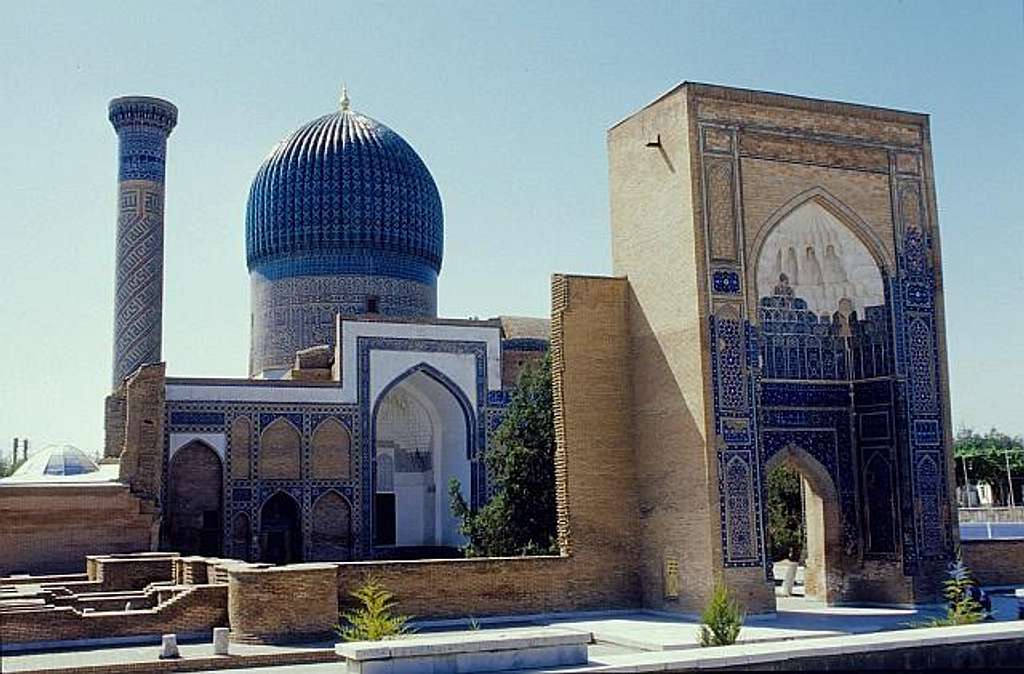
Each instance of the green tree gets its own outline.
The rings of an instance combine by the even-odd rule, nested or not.
[[[802,511],[801,478],[799,472],[782,464],[770,472],[767,479],[768,509],[768,539],[773,562],[788,558],[799,562],[803,549],[805,535]]]
[[[1016,504],[1022,505],[1022,491],[1021,486],[1024,482],[1024,440],[1020,437],[1011,437],[993,428],[988,433],[981,435],[968,428],[961,428],[957,433],[954,442],[954,458],[956,465],[956,478],[958,486],[963,486],[965,478],[964,468],[966,463],[967,476],[972,484],[983,482],[992,486],[996,503],[1009,504],[1007,463],[1013,478]]]
[[[490,447],[485,458],[495,494],[486,505],[474,511],[463,499],[458,481],[453,479],[449,487],[453,514],[460,519],[460,531],[470,540],[466,550],[467,556],[509,556],[557,553],[554,465],[555,440],[554,435],[552,385],[550,356],[546,356],[542,361],[525,369],[516,388],[513,392],[503,420],[494,433]]]

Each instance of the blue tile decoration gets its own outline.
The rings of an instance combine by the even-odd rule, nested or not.
[[[503,351],[547,352],[551,346],[548,340],[537,338],[509,338],[502,340],[501,345]]]
[[[251,403],[208,400],[168,401],[164,431],[164,474],[167,475],[170,433],[219,433],[225,435],[223,546],[225,551],[231,550],[231,525],[236,515],[245,514],[249,519],[255,541],[259,537],[261,507],[275,492],[283,491],[295,499],[301,509],[303,531],[311,531],[312,505],[320,494],[332,489],[343,495],[352,506],[352,530],[357,533],[363,526],[361,506],[364,496],[360,488],[364,449],[362,441],[359,408],[353,404],[329,405],[306,403]],[[302,440],[302,461],[305,478],[298,480],[263,480],[258,477],[259,447],[261,430],[280,417],[287,418],[300,432]],[[338,418],[351,432],[352,472],[348,478],[324,480],[314,479],[308,474],[312,435],[320,421],[328,417]],[[232,446],[231,424],[240,416],[250,420],[252,477],[247,479],[231,478]],[[362,542],[354,538],[354,556],[364,559],[369,553],[360,547]],[[306,555],[311,551],[311,537],[305,536]],[[165,500],[168,485],[165,480],[162,496]]]
[[[715,270],[712,275],[712,290],[717,293],[726,294],[740,294],[741,290],[741,286],[739,274],[737,271],[730,269],[723,269],[719,270]]]
[[[356,315],[365,313],[367,297],[372,296],[378,299],[378,315],[383,317],[436,316],[437,292],[435,281],[427,283],[385,275],[369,276],[352,274],[301,276],[266,279],[258,271],[251,274],[251,308],[252,320],[250,362],[250,374],[255,375],[267,369],[293,367],[296,351],[315,345],[335,345],[336,314]]]
[[[487,343],[482,341],[442,340],[423,338],[380,337],[358,337],[356,347],[357,381],[362,437],[366,438],[366,450],[362,456],[362,477],[360,488],[364,494],[371,495],[375,493],[373,465],[375,461],[375,409],[370,409],[370,354],[374,351],[393,351],[468,354],[473,356],[475,364],[476,406],[471,405],[468,398],[458,385],[448,379],[443,373],[424,363],[397,377],[389,384],[389,388],[414,372],[421,372],[431,377],[451,392],[463,408],[467,421],[467,447],[471,468],[470,507],[479,507],[489,498],[487,468],[483,457],[487,447],[489,424],[503,408],[488,408],[487,371]],[[373,528],[372,498],[363,498],[361,516],[366,525],[359,533],[363,548],[373,554]]]
[[[148,97],[125,97],[112,100],[109,107],[109,119],[119,138],[119,207],[116,241],[115,310],[114,321],[114,350],[111,385],[116,389],[126,377],[143,365],[161,361],[163,278],[163,201],[166,148],[167,138],[177,122],[177,109],[170,102]]]
[[[310,121],[280,142],[261,165],[251,184],[246,214],[246,260],[252,279],[252,337],[250,375],[268,369],[289,367],[297,350],[320,344],[334,344],[334,314],[436,318],[436,286],[443,255],[443,214],[440,196],[429,170],[410,145],[394,131],[379,122],[346,108]]]
[[[922,177],[892,174],[896,253],[893,269],[882,269],[884,302],[847,315],[816,316],[802,298],[783,294],[757,298],[751,318],[741,297],[745,261],[719,261],[708,270],[708,331],[718,462],[723,560],[726,568],[763,564],[766,575],[772,570],[764,548],[764,522],[748,516],[748,499],[756,516],[766,495],[762,467],[785,446],[799,447],[824,467],[839,494],[844,554],[902,562],[905,574],[914,575],[921,560],[946,560],[951,554],[951,517],[946,495],[944,396],[936,303],[935,250],[932,242]],[[718,222],[704,214],[705,241],[733,232],[728,217]],[[836,199],[835,212],[853,212]],[[712,160],[723,165],[728,160],[718,153]],[[751,482],[761,486],[751,495],[747,487]],[[832,198],[818,189],[814,198]],[[751,554],[750,540],[761,546]],[[705,184],[704,202],[712,199]]]
[[[221,412],[184,410],[186,411],[172,411],[169,415],[169,421],[172,426],[223,426],[225,422],[225,414]]]

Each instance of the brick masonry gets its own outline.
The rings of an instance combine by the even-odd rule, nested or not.
[[[980,584],[989,586],[1012,585],[1024,585],[1024,540],[974,540],[961,542],[962,559]]]
[[[687,612],[702,606],[713,578],[723,577],[753,611],[774,608],[762,505],[766,465],[780,449],[788,448],[824,468],[840,503],[839,534],[826,531],[833,557],[822,592],[829,601],[907,601],[934,597],[942,570],[957,539],[950,504],[949,416],[939,248],[927,115],[691,83],[684,83],[609,130],[608,136],[614,272],[628,277],[633,375],[632,399],[639,484],[644,604]],[[802,391],[789,380],[772,385],[787,402],[765,403],[756,262],[769,231],[793,210],[810,201],[818,202],[851,230],[875,259],[886,284],[890,352],[894,352],[891,390],[876,392],[849,378],[891,431],[872,444],[847,435],[830,451],[823,440],[847,432],[860,410],[824,412],[824,398],[801,400]],[[661,596],[661,570],[676,563],[700,580],[677,599]],[[867,484],[864,467],[830,459],[832,450],[840,456],[872,456],[889,477]],[[895,543],[872,543],[865,512],[875,507],[874,523],[895,522]]]

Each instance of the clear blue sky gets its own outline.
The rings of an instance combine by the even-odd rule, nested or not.
[[[447,250],[439,288],[442,315],[548,314],[551,272],[610,273],[605,130],[681,80],[695,80],[930,112],[944,260],[954,423],[1024,433],[1024,295],[1022,205],[1024,186],[1024,21],[1021,0],[972,2],[707,2],[307,3],[113,2],[5,3],[0,10],[0,107],[4,144],[0,159],[0,264],[4,281],[0,296],[0,450],[16,435],[36,442],[67,441],[92,451],[102,445],[102,398],[108,391],[111,350],[116,171],[115,136],[106,119],[107,101],[121,94],[166,96],[180,107],[180,122],[170,141],[167,177],[164,354],[173,375],[244,376],[248,349],[248,283],[244,263],[243,218],[249,180],[272,145],[303,122],[334,109],[342,80],[348,83],[354,107],[393,127],[412,143],[430,168],[443,194]]]

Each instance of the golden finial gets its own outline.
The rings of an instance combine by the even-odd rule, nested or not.
[[[347,86],[343,84],[342,89],[340,100],[340,108],[342,112],[347,112],[350,108],[350,101],[347,89]]]

